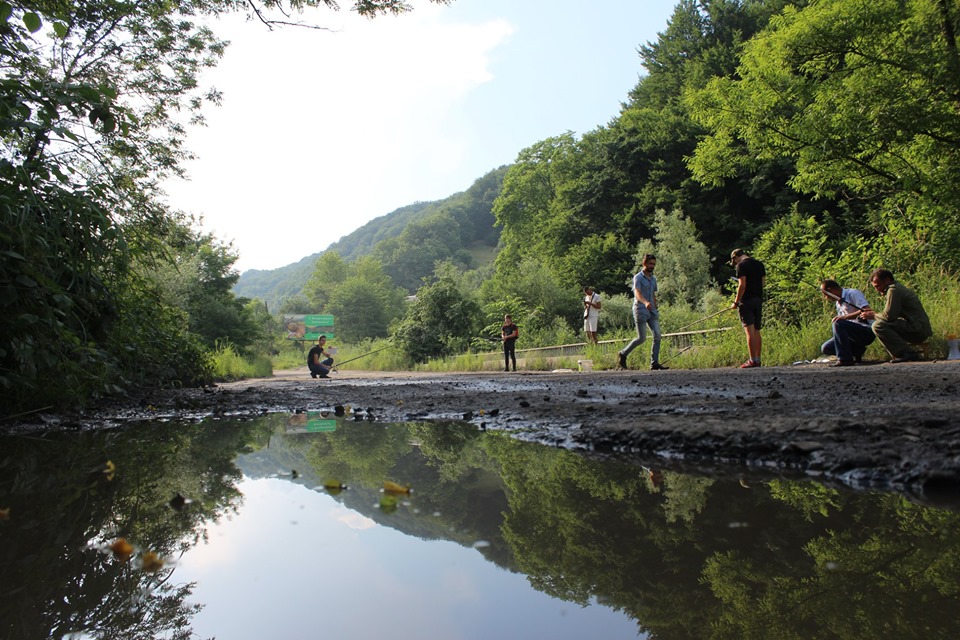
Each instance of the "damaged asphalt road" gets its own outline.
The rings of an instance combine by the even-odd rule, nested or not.
[[[203,389],[153,390],[134,397],[107,400],[85,411],[67,415],[35,415],[16,424],[5,424],[5,430],[40,430],[108,427],[145,418],[193,419],[209,416],[253,416],[265,413],[322,410],[349,406],[354,419],[382,421],[468,421],[484,429],[506,431],[517,437],[601,455],[617,454],[664,466],[679,464],[808,475],[833,483],[890,489],[937,501],[960,504],[960,361],[942,361],[835,368],[817,364],[753,369],[491,373],[337,372],[328,380],[311,380],[305,369],[279,372],[273,378],[241,381]]]

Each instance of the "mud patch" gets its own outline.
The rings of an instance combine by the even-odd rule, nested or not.
[[[926,362],[837,369],[819,365],[753,369],[579,372],[430,374],[341,371],[328,380],[311,380],[305,370],[280,372],[273,378],[236,382],[205,389],[153,390],[129,398],[108,400],[87,411],[63,415],[31,416],[28,421],[5,425],[8,430],[99,429],[128,420],[148,418],[193,419],[216,415],[252,416],[275,412],[329,410],[350,405],[358,419],[389,422],[455,420],[469,422],[482,429],[506,430],[519,438],[596,454],[613,454],[705,465],[716,464],[805,474],[858,487],[883,487],[918,493],[951,494],[960,484],[960,362]]]

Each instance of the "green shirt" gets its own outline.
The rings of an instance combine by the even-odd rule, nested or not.
[[[911,290],[904,286],[894,282],[888,288],[886,292],[884,311],[876,315],[877,318],[891,323],[901,318],[905,321],[907,328],[910,332],[926,338],[932,335],[932,331],[929,319],[917,295]]]

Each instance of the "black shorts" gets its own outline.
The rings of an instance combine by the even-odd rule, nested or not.
[[[738,309],[741,322],[744,327],[752,325],[759,331],[762,326],[762,298],[758,297],[751,297],[742,300]]]

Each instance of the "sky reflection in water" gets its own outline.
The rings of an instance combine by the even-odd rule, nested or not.
[[[238,516],[210,529],[210,543],[191,550],[179,562],[175,574],[177,581],[198,581],[192,599],[207,606],[193,618],[192,628],[200,637],[237,638],[441,638],[458,639],[521,638],[586,638],[601,630],[603,638],[637,638],[636,623],[620,613],[595,604],[586,608],[552,598],[532,589],[525,576],[504,570],[486,560],[477,550],[449,541],[423,540],[400,533],[342,506],[332,497],[284,479],[244,479],[239,486],[245,500]]]
[[[380,424],[346,415],[275,414],[254,420],[220,419],[189,424],[149,423],[102,431],[0,439],[0,638],[22,640],[54,638],[146,640],[181,637],[227,640],[334,638],[544,639],[583,638],[756,638],[935,639],[960,637],[960,515],[954,510],[928,508],[892,494],[856,493],[812,482],[767,477],[716,477],[645,468],[630,461],[599,460],[482,431],[473,424]],[[414,487],[393,509],[382,505],[384,481]],[[131,543],[134,556],[125,560],[109,549],[120,537]],[[154,572],[142,567],[148,551],[168,563]],[[350,487],[332,496],[322,485],[332,478]]]

